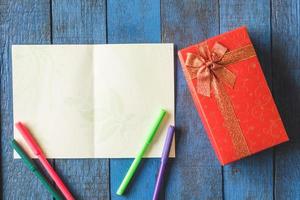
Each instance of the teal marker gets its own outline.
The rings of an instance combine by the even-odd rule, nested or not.
[[[20,156],[25,165],[29,168],[29,170],[33,172],[35,175],[42,183],[46,188],[52,195],[56,200],[63,200],[62,196],[57,192],[54,188],[47,180],[44,175],[40,172],[35,164],[28,156],[16,140],[11,141],[11,145],[14,149]]]
[[[145,142],[143,146],[138,153],[136,157],[132,163],[127,173],[118,189],[116,194],[119,195],[123,195],[123,194],[127,187],[137,168],[141,160],[149,145],[152,141],[163,119],[166,113],[166,111],[162,109],[161,109],[158,117],[152,126],[146,138]]]

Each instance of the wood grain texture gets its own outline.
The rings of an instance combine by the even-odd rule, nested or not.
[[[159,0],[133,0],[129,1],[123,0],[108,0],[107,5],[107,16],[108,42],[111,43],[150,43],[148,42],[156,43],[161,41],[160,32],[160,5]]]
[[[176,56],[176,142],[176,158],[170,162],[166,185],[165,198],[174,200],[178,199],[222,199],[222,169],[216,158],[205,131],[199,118],[188,89],[180,64]],[[213,36],[219,34],[219,9],[217,0],[210,1],[168,0],[161,0],[162,42],[174,42],[178,50],[179,49]]]
[[[300,2],[297,0],[291,0],[287,1],[281,0],[272,0],[272,53],[273,75],[273,86],[274,96],[288,133],[290,137],[290,142],[277,148],[275,152],[275,199],[300,199],[300,194],[299,190],[300,186],[299,178],[300,174],[300,160],[299,156],[300,144],[300,137],[299,133],[300,129],[300,83],[300,68],[299,64],[300,56],[300,42],[299,38],[300,34]]]
[[[68,44],[72,43],[81,44],[106,43],[106,5],[105,0],[96,0],[82,1],[78,0],[74,1],[70,0],[52,0],[52,36],[54,45],[63,43]],[[99,159],[69,160],[65,159],[63,160],[55,160],[55,168],[69,187],[76,199],[103,200],[110,198],[109,191],[109,159]]]
[[[272,87],[271,49],[271,45],[270,4],[269,0],[263,0],[259,1],[253,0],[244,1],[228,0],[220,0],[220,32],[222,33],[233,29],[243,25],[247,26],[252,41],[256,50],[265,75],[268,81],[270,87]],[[273,199],[273,150],[268,150],[224,167],[224,195],[225,199],[265,199],[263,200]]]
[[[122,0],[118,1],[112,0],[107,1],[107,15],[108,43],[143,43],[160,42],[160,0],[136,0],[130,1]],[[160,162],[159,159],[143,159],[143,160],[135,176],[132,180],[130,185],[127,189],[125,196],[119,196],[115,194],[133,159],[112,159],[110,162],[110,169],[111,199],[134,199],[138,200],[142,199],[144,200],[151,199]]]
[[[300,32],[300,2],[297,0],[291,0],[287,1],[283,0],[272,0],[272,48],[273,78],[274,79],[273,84],[274,97],[278,106],[281,115],[285,124],[289,136],[292,141],[300,141],[300,136],[299,132],[300,128],[300,87],[299,83],[300,68],[299,64],[300,54],[300,42],[299,38]]]
[[[1,167],[2,171],[2,199],[52,199],[52,197],[44,187],[32,173],[27,169],[22,161],[13,159],[13,151],[10,146],[10,142],[13,137],[13,118],[12,95],[11,44],[33,44],[50,43],[50,4],[48,0],[16,1],[7,1],[0,1],[0,34],[1,32],[0,49],[1,85],[1,157],[2,163]]]
[[[277,148],[276,147],[275,178],[275,185],[274,192],[276,200],[300,200],[300,191],[299,189],[300,185],[299,181],[300,173],[300,142],[289,142]]]
[[[87,44],[102,43],[106,43],[106,0],[87,0],[89,1],[81,0],[52,0],[52,23],[53,43],[59,44],[63,43],[68,44]]]

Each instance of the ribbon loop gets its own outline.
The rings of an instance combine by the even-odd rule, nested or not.
[[[225,67],[221,68],[220,66],[221,66],[223,65],[219,65],[219,67],[215,69],[214,72],[214,73],[219,80],[224,83],[228,86],[233,89],[236,79],[236,75]]]
[[[227,51],[228,49],[222,45],[220,43],[216,42],[213,47],[212,52],[213,55],[212,58],[215,62],[220,61],[223,57]]]
[[[211,85],[211,75],[210,71],[207,67],[203,66],[201,67],[200,67],[197,73],[197,92],[205,96],[210,97]]]
[[[186,63],[184,63],[188,66],[197,68],[201,67],[201,66],[203,63],[197,56],[191,53],[188,53],[187,56]]]

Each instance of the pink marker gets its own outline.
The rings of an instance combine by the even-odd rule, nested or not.
[[[38,158],[50,176],[54,181],[63,194],[67,200],[74,200],[74,198],[62,181],[50,164],[47,160],[41,149],[30,133],[28,129],[20,122],[19,122],[15,124],[17,128],[20,132],[23,137],[33,152]]]

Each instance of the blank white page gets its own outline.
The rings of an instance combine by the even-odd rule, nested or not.
[[[142,145],[150,127],[157,115],[160,108],[166,108],[168,114],[147,153],[146,157],[160,157],[166,133],[166,129],[169,124],[174,124],[174,81],[173,44],[123,44],[121,45],[13,45],[12,57],[13,69],[13,96],[14,122],[21,121],[27,125],[48,158],[126,158],[135,157],[136,153]],[[14,137],[32,157],[34,157],[18,131],[14,129]],[[174,144],[169,155],[175,156]]]

